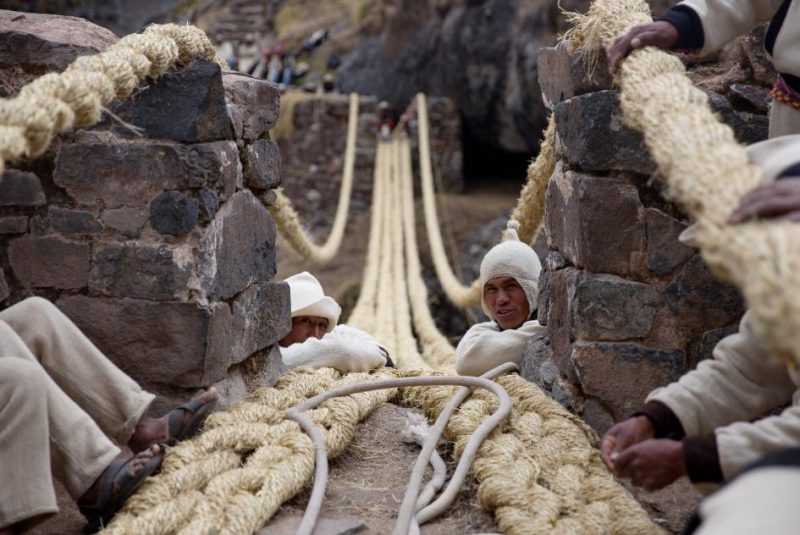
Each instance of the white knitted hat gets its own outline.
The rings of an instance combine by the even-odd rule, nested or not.
[[[302,272],[284,279],[284,282],[288,283],[290,291],[291,317],[306,316],[314,316],[323,317],[329,320],[327,332],[331,332],[337,324],[342,309],[333,298],[324,295],[324,291],[318,280],[308,272]]]
[[[516,220],[509,220],[503,241],[488,251],[481,262],[480,271],[480,277],[481,289],[488,280],[497,277],[510,277],[515,279],[521,286],[527,298],[530,312],[535,311],[537,304],[539,275],[541,271],[541,262],[532,247],[520,241],[517,232],[520,225]],[[494,319],[492,312],[484,300],[482,292],[481,302],[483,310],[489,318]]]

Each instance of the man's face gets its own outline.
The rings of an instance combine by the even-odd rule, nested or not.
[[[300,343],[305,342],[309,337],[322,338],[327,331],[329,322],[327,318],[316,316],[298,316],[292,318],[292,328],[288,335],[280,340],[280,345],[286,347],[295,343]]]
[[[496,277],[489,280],[484,284],[483,295],[486,303],[500,327],[504,329],[515,329],[521,326],[530,316],[530,308],[522,286],[512,277]]]

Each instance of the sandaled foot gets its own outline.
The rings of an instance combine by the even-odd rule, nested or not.
[[[216,389],[212,387],[199,394],[190,401],[172,410],[167,414],[159,418],[142,418],[136,427],[135,431],[127,445],[135,452],[141,451],[154,444],[163,444],[172,445],[194,435],[200,428],[215,404],[218,396]]]
[[[163,459],[163,453],[158,445],[149,448],[127,459],[122,459],[112,462],[77,502],[80,510],[89,522],[85,529],[85,533],[93,533],[111,520],[116,513],[147,477],[155,473],[159,468]]]

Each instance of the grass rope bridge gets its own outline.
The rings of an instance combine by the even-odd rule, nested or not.
[[[452,347],[436,335],[433,321],[421,311],[425,301],[412,248],[415,237],[408,231],[410,171],[408,141],[398,137],[377,148],[370,239],[362,291],[352,321],[379,337],[397,357],[401,371],[381,369],[369,374],[340,375],[333,370],[296,370],[282,376],[274,388],[262,388],[231,410],[211,415],[204,433],[169,450],[161,474],[148,480],[105,531],[128,534],[183,533],[251,533],[263,526],[278,508],[312,480],[315,446],[297,423],[286,419],[288,409],[332,389],[388,379],[442,375],[452,361]],[[665,180],[668,195],[682,205],[698,222],[698,239],[708,264],[741,287],[755,317],[758,332],[789,361],[800,362],[795,326],[800,322],[800,304],[792,302],[790,287],[800,287],[800,271],[794,264],[800,249],[800,234],[794,225],[753,223],[732,228],[724,222],[742,194],[760,182],[759,170],[749,166],[743,149],[711,113],[706,97],[689,83],[680,60],[652,48],[634,52],[623,64],[619,79],[622,109],[627,122],[642,131]],[[505,533],[660,533],[633,498],[607,474],[593,445],[595,437],[584,423],[516,374],[505,374],[495,380],[511,397],[511,413],[477,450],[471,471],[479,481],[478,498]],[[3,162],[41,154],[57,133],[96,122],[113,98],[126,98],[147,75],[155,76],[196,56],[215,58],[206,36],[192,27],[152,26],[142,34],[126,37],[99,55],[79,59],[62,74],[47,75],[23,88],[18,97],[0,101],[0,158]],[[390,401],[422,409],[431,420],[439,416],[456,393],[456,386],[405,386],[331,398],[306,413],[321,430],[329,458],[340,454],[351,440],[358,424],[380,404]],[[632,25],[650,20],[649,9],[642,0],[596,0],[587,15],[575,18],[572,44],[596,51]],[[541,219],[541,198],[553,165],[551,120],[540,155],[529,171],[529,180],[515,213],[522,222],[523,235],[532,240]],[[498,399],[483,391],[475,391],[445,425],[445,437],[455,443],[457,457],[463,453],[472,434],[497,408]]]

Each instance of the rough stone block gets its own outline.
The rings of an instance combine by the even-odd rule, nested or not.
[[[219,197],[215,190],[204,186],[198,193],[198,202],[199,214],[202,222],[207,222],[213,219],[219,208]]]
[[[767,139],[768,135],[768,117],[764,115],[736,111],[724,96],[714,92],[708,91],[707,92],[712,110],[717,113],[722,121],[733,129],[736,138],[741,144],[748,145]]]
[[[256,140],[274,126],[277,120],[280,110],[280,94],[277,86],[261,79],[240,73],[226,72],[222,78],[229,110],[233,123],[236,139]]]
[[[615,421],[611,413],[597,400],[590,398],[584,400],[581,415],[584,420],[588,424],[594,429],[598,436],[602,437],[609,428],[614,425]]]
[[[278,342],[282,338],[291,331],[291,313],[288,284],[281,282],[257,283],[239,294],[231,303],[233,332],[236,334],[231,352],[232,358],[235,362],[242,361],[252,354]]]
[[[29,207],[40,206],[46,203],[46,198],[39,177],[33,173],[20,171],[13,169],[8,169],[0,175],[0,206],[20,206]]]
[[[699,255],[694,255],[684,266],[680,273],[664,290],[664,297],[670,308],[682,325],[701,331],[729,324],[737,320],[744,312],[743,301],[736,288],[715,278]]]
[[[200,266],[200,287],[212,298],[227,299],[243,290],[252,284],[270,280],[276,272],[275,242],[276,236],[276,228],[272,217],[251,192],[243,191],[235,194],[224,204],[208,227],[201,241]]]
[[[196,387],[207,386],[224,378],[231,363],[228,349],[235,335],[230,328],[231,322],[230,308],[224,303],[216,303],[208,306],[189,302],[157,302],[142,300],[76,296],[60,298],[56,303],[113,362],[134,379],[145,384],[167,384],[184,387]]]
[[[618,91],[602,91],[571,98],[555,105],[556,126],[564,156],[570,164],[580,167],[583,171],[600,171],[611,170],[630,171],[647,175],[651,174],[656,168],[644,143],[642,135],[624,124],[618,101]]]
[[[613,415],[618,420],[629,415],[643,404],[646,397],[654,388],[670,383],[681,376],[684,368],[685,354],[680,350],[665,351],[630,343],[596,342],[579,342],[574,345],[573,357],[576,373],[584,393],[598,399]]]
[[[101,201],[106,208],[117,208],[123,206],[145,207],[152,199],[165,190],[192,188],[199,188],[206,185],[214,185],[223,190],[234,190],[241,174],[237,148],[234,142],[207,143],[188,146],[158,141],[133,142],[112,140],[104,142],[89,142],[63,145],[58,152],[54,174],[55,183],[64,188],[77,203],[90,205]],[[93,162],[88,168],[86,162]]]
[[[0,267],[0,302],[6,301],[10,295],[10,290],[6,280],[4,271]]]
[[[590,77],[586,70],[583,56],[580,52],[570,55],[567,49],[568,43],[562,42],[554,47],[541,48],[538,55],[538,80],[545,106],[551,109],[558,103],[575,96],[611,88],[612,80],[608,72],[607,63],[605,54],[601,54],[601,61],[595,67]]]
[[[175,236],[179,236],[187,233],[195,227],[198,221],[199,211],[197,203],[191,198],[177,191],[167,191],[157,196],[150,204],[150,224],[154,229],[162,234]]]
[[[28,226],[29,218],[26,216],[9,216],[5,217],[0,217],[0,235],[15,234],[20,234],[28,232]]]
[[[90,261],[90,249],[88,244],[71,241],[55,236],[46,236],[40,237],[24,236],[11,241],[8,250],[10,264],[16,278],[26,287],[43,288],[76,289],[85,287],[89,281]]]
[[[275,141],[261,139],[247,146],[243,152],[243,173],[246,185],[253,190],[264,190],[276,188],[281,184],[282,162],[279,146]]]
[[[183,69],[165,74],[157,79],[148,81],[149,86],[146,90],[134,93],[130,98],[115,107],[115,111],[123,120],[143,129],[146,137],[168,139],[186,143],[191,143],[229,139],[233,137],[231,120],[228,114],[220,66],[205,59],[198,59]],[[127,135],[129,131],[118,125],[115,129],[118,134]]]
[[[575,290],[583,274],[580,270],[566,268],[551,273],[549,277],[548,334],[552,351],[552,358],[563,374],[569,377],[573,377],[571,358],[573,337],[572,332],[572,306]]]
[[[714,329],[705,332],[699,339],[692,342],[689,348],[689,360],[687,364],[687,368],[691,369],[695,368],[700,361],[713,357],[713,351],[717,344],[724,338],[739,331],[738,324],[733,324],[727,326]]]
[[[548,244],[573,264],[594,272],[610,273],[624,276],[643,271],[646,245],[645,232],[645,213],[635,186],[623,179],[595,177],[570,171],[554,173],[547,190],[545,200],[545,228],[548,234]]]
[[[117,37],[110,31],[83,19],[35,13],[23,13],[5,10],[0,10],[0,67],[20,66],[28,70],[62,71],[80,55],[93,54],[101,51],[117,41]]]
[[[54,206],[50,206],[48,210],[50,225],[53,230],[65,236],[90,235],[98,234],[103,231],[103,226],[94,214],[84,211],[66,209]]]
[[[650,285],[626,280],[615,276],[593,274],[585,277],[578,283],[574,296],[574,337],[586,340],[621,340],[647,337],[650,333],[657,310],[662,301],[658,293]]]
[[[191,250],[188,246],[174,247],[164,244],[154,244],[130,242],[122,243],[113,242],[97,249],[94,255],[90,289],[103,295],[117,297],[127,297],[157,300],[168,300],[187,295],[188,285],[194,266],[194,260]]]
[[[652,273],[661,276],[668,275],[676,268],[687,260],[694,254],[695,250],[681,243],[678,239],[681,232],[686,228],[685,224],[655,208],[647,208],[646,213],[647,255],[647,266]]]
[[[148,219],[148,211],[142,208],[133,208],[124,207],[106,210],[101,214],[101,220],[105,227],[109,228],[129,238],[136,238],[140,236],[142,230],[147,223]]]
[[[558,368],[552,360],[552,351],[549,344],[549,340],[546,334],[538,334],[530,337],[526,345],[524,354],[519,369],[520,375],[527,380],[533,382],[546,390],[550,390],[555,380],[559,374]]]

